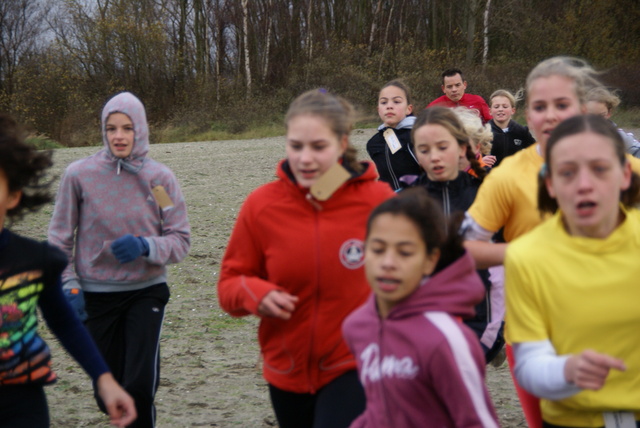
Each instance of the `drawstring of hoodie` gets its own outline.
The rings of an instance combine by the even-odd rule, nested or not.
[[[129,172],[137,175],[142,168],[146,161],[146,159],[136,160],[118,158],[116,165],[117,175],[120,175],[121,170],[123,169]]]

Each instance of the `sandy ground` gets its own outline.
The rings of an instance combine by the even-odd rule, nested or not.
[[[168,308],[162,336],[162,374],[160,388],[157,395],[158,427],[273,427],[277,425],[269,403],[266,384],[257,365],[259,352],[256,341],[257,319],[252,317],[233,319],[218,308],[215,286],[224,249],[240,206],[247,194],[261,184],[274,179],[276,162],[284,156],[284,139],[280,137],[256,140],[166,144],[151,146],[150,156],[168,165],[176,173],[186,197],[192,229],[192,247],[189,256],[181,263],[170,267],[170,284],[172,295]],[[41,325],[41,330],[48,339],[54,354],[54,365],[60,379],[56,384],[47,388],[53,427],[101,427],[109,425],[94,403],[89,379]],[[501,368],[487,367],[487,382],[503,427],[526,427],[505,363]],[[48,206],[14,226],[13,230],[38,239],[45,239],[52,206]],[[56,150],[54,173],[59,176],[70,162],[94,153],[97,147]],[[365,143],[375,130],[355,130],[351,140],[359,148],[360,158],[366,158]]]

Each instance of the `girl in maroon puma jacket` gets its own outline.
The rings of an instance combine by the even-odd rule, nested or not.
[[[366,302],[346,319],[343,325],[344,336],[356,358],[360,380],[364,387],[367,399],[366,411],[350,426],[354,428],[498,427],[497,418],[484,383],[484,356],[474,333],[459,320],[474,315],[474,306],[484,297],[484,287],[472,259],[463,249],[456,222],[446,232],[441,208],[421,187],[405,191],[376,208],[369,219],[365,247],[365,272],[373,293]]]

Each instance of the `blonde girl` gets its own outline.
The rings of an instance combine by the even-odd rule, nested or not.
[[[587,95],[587,109],[589,113],[601,115],[605,118],[611,120],[612,125],[617,126],[611,119],[613,112],[620,104],[620,98],[613,92],[603,87],[591,89]],[[640,157],[640,142],[638,142],[632,133],[629,133],[618,127],[618,131],[625,142],[626,152],[636,157]]]
[[[489,104],[492,118],[489,122],[493,136],[491,154],[497,158],[494,167],[499,165],[505,157],[512,155],[521,150],[526,148],[535,143],[535,140],[527,127],[515,122],[512,118],[516,111],[516,97],[510,92],[503,89],[499,89],[492,93]]]
[[[503,264],[505,251],[509,242],[522,235],[541,223],[542,219],[537,209],[538,174],[543,163],[547,141],[553,129],[566,119],[586,112],[586,97],[589,90],[600,85],[595,71],[583,61],[565,57],[554,57],[539,63],[528,75],[525,86],[527,123],[538,143],[507,158],[487,176],[473,204],[468,210],[464,227],[467,240],[465,245],[471,252],[479,267],[489,267]],[[537,399],[515,384],[529,427],[539,428],[542,422]],[[489,243],[493,235],[502,228],[505,243]],[[509,345],[506,354],[511,357]],[[514,367],[511,359],[510,368]]]
[[[457,107],[452,109],[460,121],[465,130],[465,132],[468,136],[471,150],[480,165],[488,171],[494,165],[496,160],[495,156],[491,155],[492,141],[493,135],[489,124],[483,124],[480,118],[475,111],[462,107]],[[460,170],[467,172],[477,177],[479,176],[475,173],[466,157],[461,157],[460,166]]]

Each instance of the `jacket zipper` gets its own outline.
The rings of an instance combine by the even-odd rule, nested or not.
[[[447,181],[443,187],[442,190],[443,204],[445,219],[448,220],[450,216],[450,201],[448,188],[449,186],[449,182]]]
[[[320,293],[320,289],[319,285],[320,281],[320,248],[319,217],[319,208],[314,206],[314,208],[317,208],[314,213],[315,224],[316,256],[316,272],[315,293],[314,298],[312,318],[310,328],[309,354],[307,373],[309,388],[311,395],[316,393],[314,382],[312,378],[313,368],[316,363],[315,359],[312,358],[314,346],[314,338],[316,329],[318,309]]]
[[[385,395],[386,388],[384,384],[385,380],[383,375],[381,371],[379,384],[380,388],[380,392],[385,408],[385,413],[387,421],[387,426],[391,426],[390,424],[392,420],[390,412],[390,406],[388,402],[388,398],[386,394]],[[382,320],[380,325],[379,338],[378,342],[380,343],[380,351],[378,365],[380,371],[381,369],[382,361],[385,354],[383,335],[384,337],[384,323],[388,321]]]

